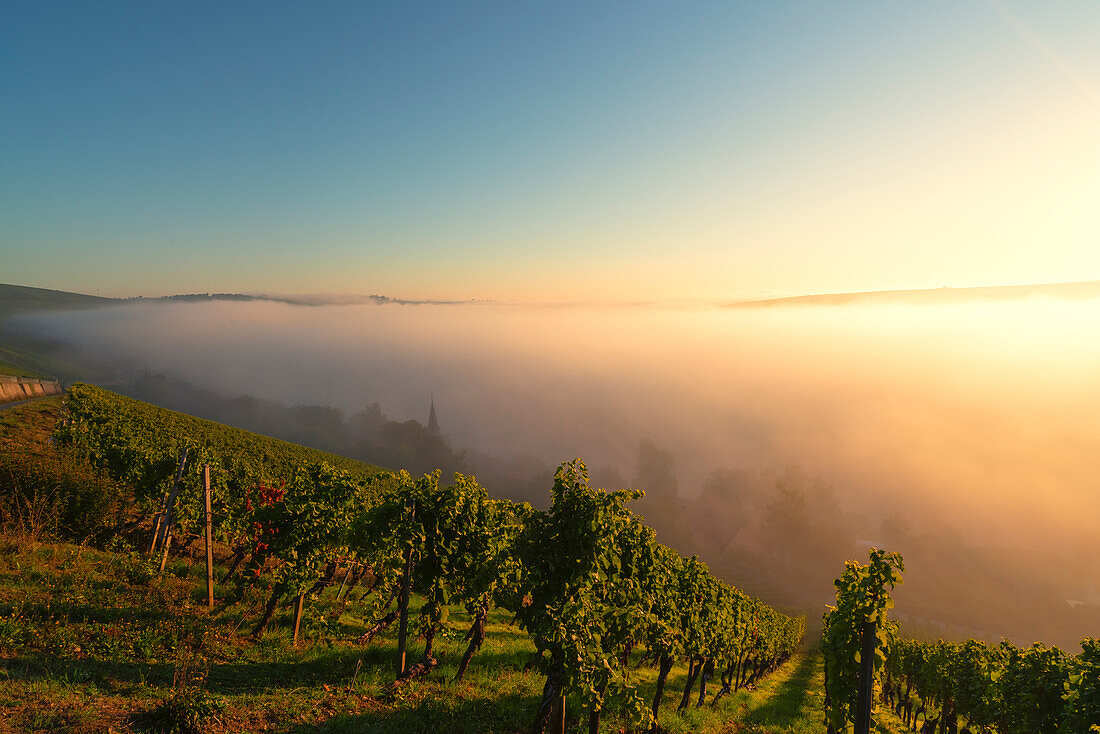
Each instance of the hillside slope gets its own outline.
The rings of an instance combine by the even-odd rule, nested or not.
[[[928,289],[893,290],[814,294],[742,301],[725,304],[728,308],[757,308],[787,306],[831,306],[855,304],[911,304],[930,305],[954,303],[1010,300],[1026,298],[1044,298],[1064,300],[1100,298],[1100,281],[1082,281],[1078,282],[1002,286],[948,287]]]
[[[141,446],[176,457],[186,446],[202,447],[215,456],[222,457],[225,467],[247,467],[246,474],[265,475],[269,480],[286,479],[298,466],[323,461],[366,480],[381,471],[380,467],[212,421],[195,417],[130,398],[93,385],[78,383],[71,387],[66,397],[66,405],[71,420],[77,424],[85,420],[101,427],[107,426],[132,446]]]
[[[63,291],[8,284],[0,284],[0,320],[15,313],[42,310],[78,309],[100,307],[117,303],[117,299],[107,298]]]
[[[62,291],[7,284],[0,284],[0,374],[9,374],[18,376],[59,378],[64,380],[91,379],[99,376],[100,369],[74,363],[74,355],[56,345],[39,339],[34,334],[18,333],[6,327],[10,317],[40,311],[96,308],[117,304],[119,300]]]
[[[271,471],[309,457],[342,461],[336,457],[141,403],[92,386],[75,385],[66,414],[57,398],[21,406],[0,414],[0,496],[6,499],[0,521],[0,731],[147,732],[198,706],[215,713],[200,730],[218,732],[517,732],[526,730],[542,690],[543,675],[527,666],[534,649],[526,632],[509,621],[511,613],[498,608],[490,614],[486,643],[465,680],[452,681],[472,618],[464,605],[451,605],[434,652],[441,665],[431,677],[395,693],[390,685],[397,642],[392,626],[366,644],[360,639],[372,622],[370,605],[336,597],[340,589],[328,586],[310,599],[298,647],[291,644],[293,608],[282,607],[262,642],[239,634],[243,623],[254,616],[271,588],[268,573],[254,582],[240,574],[214,588],[218,606],[206,611],[201,543],[175,549],[163,576],[157,574],[157,560],[139,553],[148,532],[97,535],[99,543],[77,545],[45,540],[48,536],[80,534],[68,521],[96,516],[105,524],[125,513],[136,487],[110,481],[85,461],[105,458],[52,439],[58,421],[101,421],[126,431],[127,447],[164,444],[170,449],[198,440],[238,456],[266,462]],[[735,692],[715,705],[676,714],[675,704],[689,676],[685,664],[676,664],[669,677],[661,729],[671,732],[821,732],[820,659],[798,655],[753,689]],[[630,677],[650,688],[658,672],[635,652]],[[227,546],[216,547],[216,578],[228,577],[233,555]],[[89,506],[99,497],[106,504],[91,515],[55,504],[70,498]],[[587,718],[578,701],[569,700],[569,730],[580,730]],[[624,731],[629,721],[609,713],[609,730]],[[343,459],[348,471],[371,472],[376,468]]]

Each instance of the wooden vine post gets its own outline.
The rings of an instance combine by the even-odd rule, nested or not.
[[[855,734],[869,734],[871,722],[871,712],[874,684],[874,665],[876,653],[877,637],[877,625],[873,622],[864,622],[861,632],[861,641],[860,662],[857,697],[857,705],[854,718],[854,728]]]
[[[353,570],[358,564],[357,562],[350,562],[339,587],[334,599],[334,603],[339,602],[340,597],[344,590],[345,586],[351,575]],[[349,588],[349,594],[350,592],[350,586]]]
[[[163,546],[167,546],[171,528],[174,518],[174,506],[180,487],[182,477],[186,464],[189,449],[184,449],[180,459],[177,471],[170,490],[162,502],[161,511],[155,516],[152,540],[149,551],[154,552]],[[162,560],[162,571],[165,563]]]
[[[159,568],[159,573],[163,575],[168,558],[173,537],[171,532],[168,532],[165,538],[163,546],[162,556]]]
[[[549,728],[550,734],[565,734],[565,728],[566,700],[564,694],[555,699],[552,705],[549,724]]]
[[[296,647],[298,643],[299,632],[303,611],[305,593],[297,595],[294,621],[293,644]]]
[[[210,464],[204,464],[202,470],[204,493],[205,515],[206,574],[208,608],[213,609],[214,605],[213,549],[212,544],[212,506],[210,472]]]
[[[396,666],[396,678],[400,679],[404,674],[406,669],[406,656],[409,600],[412,579],[413,563],[413,550],[411,545],[406,549],[399,602],[399,617],[398,644]],[[410,511],[410,520],[415,520],[415,500]]]

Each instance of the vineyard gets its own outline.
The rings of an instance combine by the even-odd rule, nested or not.
[[[90,385],[77,383],[68,390],[65,402],[71,417],[70,430],[87,432],[87,440],[83,442],[75,432],[69,437],[84,445],[96,463],[110,468],[111,472],[134,482],[145,492],[154,491],[163,465],[175,466],[181,452],[186,448],[198,451],[192,464],[208,462],[222,470],[221,486],[235,491],[251,482],[269,482],[289,478],[298,466],[322,461],[363,480],[373,478],[382,469],[362,462],[154,406]]]
[[[843,576],[836,581],[837,603],[826,615],[821,646],[825,658],[826,720],[829,733],[869,731],[873,697],[907,729],[925,734],[976,734],[987,731],[1002,734],[1084,734],[1100,731],[1100,639],[1084,638],[1080,655],[1071,656],[1056,648],[1038,644],[1023,649],[1004,641],[995,647],[972,639],[964,642],[924,642],[900,638],[898,624],[888,619],[888,610],[894,606],[889,593],[900,581],[904,566],[900,555],[872,549],[867,566],[849,562]]]
[[[209,465],[214,504],[213,535],[233,550],[234,558],[223,584],[231,578],[252,589],[267,589],[267,599],[250,623],[252,638],[263,638],[282,603],[296,603],[295,629],[309,612],[310,600],[336,584],[342,612],[372,621],[358,642],[365,645],[383,630],[398,624],[397,650],[392,685],[396,691],[439,667],[434,646],[454,605],[466,609],[472,621],[456,679],[467,673],[485,639],[489,611],[504,609],[527,634],[535,651],[526,665],[545,676],[542,698],[530,714],[535,731],[561,724],[564,697],[583,708],[594,733],[607,709],[640,731],[657,725],[672,665],[685,664],[689,672],[675,704],[678,711],[710,705],[743,688],[753,686],[793,655],[801,640],[805,620],[781,614],[714,577],[697,558],[686,559],[661,544],[627,506],[642,493],[592,488],[583,461],[563,463],[554,478],[549,511],[491,498],[473,477],[456,475],[452,484],[442,485],[438,473],[418,477],[302,456],[300,449],[176,414],[169,414],[91,386],[77,384],[66,399],[67,414],[54,435],[58,442],[81,452],[92,465],[134,488],[136,503],[151,515],[168,492],[177,493],[179,536],[199,528],[204,513],[197,465]],[[630,669],[644,662],[658,669],[653,690],[644,689]],[[424,642],[415,662],[405,663],[407,643],[413,637]],[[178,472],[184,450],[191,469]]]
[[[86,385],[75,385],[50,424],[49,445],[7,440],[2,468],[12,477],[45,471],[38,487],[55,487],[57,530],[91,537],[107,495],[129,515],[130,538],[99,536],[116,551],[83,570],[76,560],[49,565],[9,543],[0,549],[0,653],[40,656],[63,677],[103,658],[83,690],[121,690],[158,673],[158,660],[171,660],[169,696],[126,726],[143,731],[241,730],[243,719],[219,719],[225,705],[205,690],[235,691],[239,702],[270,698],[273,681],[249,683],[228,672],[242,666],[285,665],[278,677],[295,691],[313,686],[327,710],[387,723],[378,731],[565,731],[725,731],[721,717],[742,716],[759,691],[793,699],[796,710],[814,703],[813,726],[791,729],[802,714],[783,714],[777,727],[760,731],[1083,734],[1100,730],[1100,642],[1085,638],[1076,657],[1055,648],[907,640],[889,616],[892,591],[905,572],[901,555],[872,549],[868,565],[849,562],[836,584],[836,601],[825,617],[819,654],[799,652],[805,621],[773,609],[713,576],[698,558],[685,558],[662,544],[629,508],[642,492],[595,489],[580,459],[562,464],[553,478],[548,510],[492,498],[474,477],[393,472],[162,409]],[[218,564],[208,563],[208,602],[190,559],[208,516]],[[459,700],[480,696],[494,708],[458,725],[453,703],[431,704],[459,693]],[[133,620],[120,626],[113,611],[89,611],[88,600],[106,589]],[[28,591],[20,569],[36,563],[35,587]],[[51,407],[25,405],[20,414],[47,416]],[[299,710],[298,720],[324,722],[326,716]],[[318,723],[323,731],[369,730]],[[396,712],[363,714],[364,705]],[[257,729],[283,731],[270,721]],[[26,508],[39,500],[24,492]]]
[[[1082,651],[1077,657],[1037,643],[1024,649],[1006,642],[993,646],[972,640],[961,643],[902,640],[892,646],[886,663],[882,702],[913,727],[921,714],[942,732],[957,731],[961,719],[972,732],[995,731],[1005,734],[1043,734],[1100,731],[1100,640],[1088,638],[1082,641]]]

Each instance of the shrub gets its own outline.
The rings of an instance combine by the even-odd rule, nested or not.
[[[184,688],[175,691],[144,715],[139,723],[144,730],[169,734],[200,734],[208,730],[209,726],[218,722],[225,709],[225,702],[198,688]]]

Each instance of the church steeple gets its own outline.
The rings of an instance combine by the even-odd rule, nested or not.
[[[428,429],[432,434],[436,434],[440,433],[440,427],[437,418],[436,410],[434,404],[434,394],[431,395],[431,404],[428,425]]]

